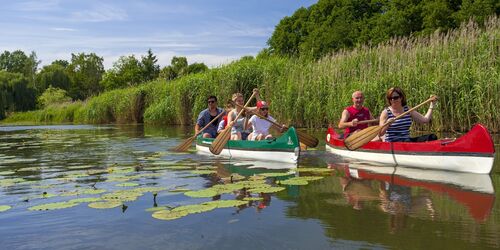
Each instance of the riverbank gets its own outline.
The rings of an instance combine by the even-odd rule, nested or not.
[[[213,94],[219,97],[219,106],[223,105],[233,92],[240,91],[249,96],[253,88],[259,88],[263,98],[271,103],[271,114],[283,123],[291,123],[299,127],[319,128],[337,122],[344,107],[349,105],[351,93],[358,89],[364,91],[366,96],[365,104],[377,115],[385,105],[384,94],[389,87],[399,86],[407,92],[409,105],[415,105],[425,100],[433,93],[441,97],[434,112],[432,124],[418,129],[446,131],[466,131],[476,122],[484,123],[492,132],[500,132],[500,50],[500,19],[492,18],[481,28],[471,22],[456,30],[442,34],[436,33],[427,37],[395,39],[375,47],[362,47],[347,51],[340,51],[314,62],[296,59],[259,56],[255,59],[245,57],[236,62],[198,74],[186,76],[173,81],[157,80],[135,87],[106,92],[82,102],[69,103],[48,107],[42,110],[12,114],[1,123],[64,123],[87,124],[122,123],[179,124],[185,125],[192,124],[199,112],[206,107],[206,97]]]

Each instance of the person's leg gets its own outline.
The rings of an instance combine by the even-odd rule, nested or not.
[[[213,138],[210,133],[203,133],[203,138]]]
[[[266,140],[270,140],[273,139],[273,136],[270,134],[266,135],[265,138]]]

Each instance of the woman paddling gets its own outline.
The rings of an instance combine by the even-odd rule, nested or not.
[[[430,122],[437,97],[435,97],[434,101],[432,101],[426,114],[423,115],[414,110],[400,119],[393,121],[390,125],[385,127],[381,130],[379,135],[382,136],[385,134],[385,141],[390,142],[416,142],[436,140],[437,139],[436,135],[432,134],[410,139],[410,130],[413,120],[419,123],[426,123]],[[393,87],[388,90],[386,94],[386,98],[389,106],[383,110],[380,116],[380,126],[382,126],[388,121],[392,121],[397,116],[411,109],[407,106],[406,97],[402,89],[397,87]]]

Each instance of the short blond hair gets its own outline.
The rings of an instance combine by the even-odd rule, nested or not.
[[[237,98],[242,97],[244,96],[242,94],[238,92],[239,93],[234,93],[232,96],[232,101],[236,101]]]

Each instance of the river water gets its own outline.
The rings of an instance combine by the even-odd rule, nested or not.
[[[189,129],[176,127],[63,125],[65,126],[0,126],[0,212],[0,249],[334,249],[484,249],[500,247],[500,208],[495,190],[500,189],[499,136],[494,137],[497,152],[495,166],[491,175],[479,175],[409,169],[390,166],[375,168],[363,163],[349,163],[324,151],[323,132],[315,133],[322,143],[317,149],[303,152],[298,167],[268,162],[243,161],[219,159],[197,154],[193,149],[186,153],[172,153],[167,150],[191,135]],[[267,194],[252,193],[246,189],[236,190],[204,198],[190,197],[183,192],[207,189],[214,185],[248,180],[264,173],[274,173],[278,177],[269,177],[261,181],[273,186],[284,187],[284,190]],[[151,208],[167,210],[182,206],[220,200],[239,200],[250,199],[240,205],[187,214],[172,221],[153,218]],[[317,176],[317,180],[311,180],[301,185],[283,185],[279,183],[291,176]],[[119,205],[106,209],[96,209],[89,205],[106,196]],[[52,203],[69,206],[43,208],[38,205]],[[117,198],[123,190],[134,192]],[[96,198],[76,202],[76,198]],[[289,177],[279,176],[275,173],[288,173]]]

